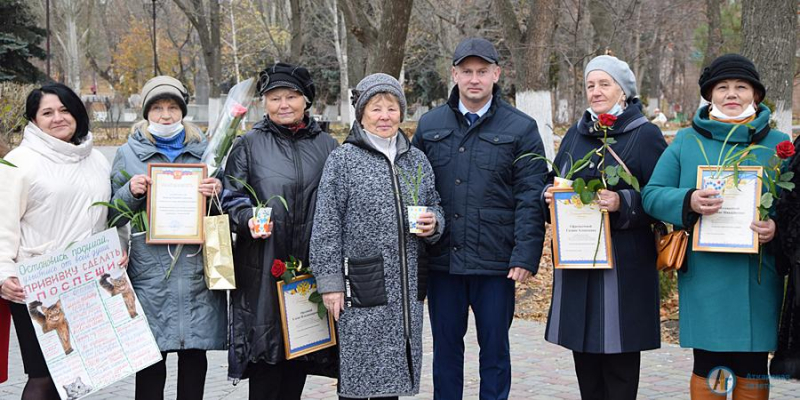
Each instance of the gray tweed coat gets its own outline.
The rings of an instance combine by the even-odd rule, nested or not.
[[[413,147],[402,133],[398,136],[394,170],[387,158],[372,146],[359,124],[355,123],[344,145],[333,151],[327,160],[321,180],[311,240],[310,261],[312,270],[317,279],[320,293],[345,292],[345,308],[338,322],[337,331],[340,350],[339,395],[353,398],[396,396],[410,396],[419,392],[422,351],[423,304],[418,276],[418,259],[423,242],[416,236],[408,233],[406,205],[410,205],[412,189],[400,174],[415,174],[420,165],[424,175],[419,191],[420,205],[426,205],[437,217],[437,231],[427,241],[435,243],[444,228],[444,219],[439,196],[435,189],[432,169],[424,153]],[[400,187],[400,198],[395,196],[395,187]]]

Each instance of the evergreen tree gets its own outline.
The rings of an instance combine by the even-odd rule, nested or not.
[[[37,26],[37,20],[26,1],[21,0],[0,0],[0,81],[11,81],[31,83],[44,78],[43,73],[30,62],[31,58],[45,59],[47,53],[38,45],[46,35],[46,31]]]

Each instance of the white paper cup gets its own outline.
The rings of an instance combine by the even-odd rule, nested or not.
[[[569,189],[572,188],[573,181],[571,180],[558,177],[555,177],[553,187],[558,188],[565,188]]]
[[[712,189],[717,190],[721,193],[714,197],[722,197],[722,193],[723,193],[727,182],[727,178],[723,178],[703,177],[703,189]]]
[[[252,230],[255,234],[266,234],[268,231],[269,224],[271,220],[272,207],[253,207],[254,222],[254,226]]]
[[[418,226],[417,221],[421,214],[427,212],[428,207],[424,206],[407,206],[409,227],[409,232],[413,234],[418,233],[422,233],[422,230]]]

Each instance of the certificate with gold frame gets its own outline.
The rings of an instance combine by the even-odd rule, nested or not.
[[[151,179],[151,185],[148,191],[147,199],[148,229],[146,237],[146,244],[204,244],[203,218],[206,210],[206,200],[199,190],[200,185],[207,175],[206,164],[188,164],[150,163],[148,167],[148,174]]]
[[[739,166],[738,171],[738,184],[735,178],[733,168],[728,168],[717,174],[717,166],[698,166],[697,183],[698,188],[714,188],[721,191],[724,201],[720,210],[715,214],[701,216],[693,229],[693,251],[714,252],[741,253],[755,254],[759,252],[758,234],[749,228],[752,221],[757,220],[762,190],[761,178],[763,171],[762,166]]]
[[[564,269],[609,269],[614,267],[613,247],[611,241],[610,219],[607,212],[602,212],[596,200],[588,204],[583,204],[578,195],[570,188],[552,188],[553,200],[550,205],[551,225],[553,245],[553,260],[555,268]]]
[[[322,318],[318,313],[318,304],[310,302],[310,296],[317,291],[317,285],[315,277],[311,275],[299,275],[286,284],[283,280],[277,281],[279,306],[284,343],[285,355],[286,359],[292,359],[336,345],[335,327],[332,315],[327,310]]]

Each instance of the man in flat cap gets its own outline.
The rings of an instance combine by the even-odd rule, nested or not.
[[[507,399],[510,391],[511,373],[508,331],[513,320],[515,301],[515,282],[523,282],[537,271],[544,238],[544,229],[540,196],[548,170],[545,162],[525,160],[515,163],[515,159],[525,153],[545,154],[536,122],[500,98],[498,54],[491,42],[481,38],[467,38],[457,46],[453,59],[452,76],[455,86],[447,103],[430,111],[420,119],[413,143],[427,155],[434,169],[437,189],[441,196],[446,218],[445,230],[439,242],[429,248],[429,273],[428,292],[434,355],[433,367],[434,399],[461,399],[463,390],[464,337],[467,331],[468,309],[473,310],[480,349],[480,399]]]

